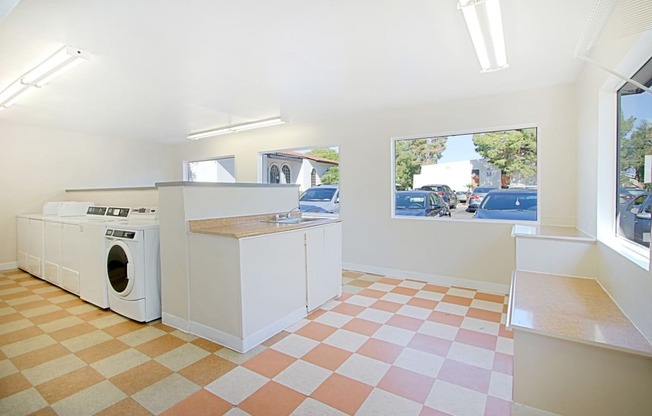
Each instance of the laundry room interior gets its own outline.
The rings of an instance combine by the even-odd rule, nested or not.
[[[267,2],[193,1],[183,6],[171,1],[0,0],[0,232],[0,415],[134,414],[295,415],[599,416],[652,414],[652,252],[649,245],[652,190],[652,4],[644,0],[463,0]],[[493,208],[489,204],[509,200],[510,206]],[[503,31],[495,31],[496,13]]]

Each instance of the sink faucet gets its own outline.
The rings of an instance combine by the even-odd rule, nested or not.
[[[284,213],[278,214],[277,213],[275,219],[285,219],[290,218],[290,214],[295,211],[299,209],[299,206],[297,206]]]

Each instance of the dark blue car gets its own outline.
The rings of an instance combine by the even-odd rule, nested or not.
[[[450,210],[447,203],[435,192],[423,191],[397,191],[395,197],[395,216],[451,216]]]
[[[646,192],[638,196],[629,202],[620,213],[620,217],[619,224],[623,234],[628,239],[636,243],[649,247],[650,243],[651,218],[652,206],[652,195]]]
[[[486,195],[473,218],[484,219],[513,220],[532,221],[536,221],[537,217],[537,191],[525,189],[499,189],[491,191]]]

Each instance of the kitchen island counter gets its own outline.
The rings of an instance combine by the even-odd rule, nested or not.
[[[322,217],[304,218],[304,222],[294,223],[283,223],[273,222],[275,215],[262,215],[220,218],[196,220],[188,221],[188,228],[191,233],[207,234],[238,238],[255,237],[270,234],[326,225],[341,222],[339,218],[326,218]]]

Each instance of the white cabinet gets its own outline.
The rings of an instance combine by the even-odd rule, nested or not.
[[[28,271],[28,263],[29,241],[29,218],[18,216],[17,219],[17,264],[19,268],[25,271]]]
[[[77,295],[80,293],[80,256],[81,226],[77,224],[64,224],[62,229],[61,240],[61,287]]]
[[[308,311],[341,294],[341,222],[326,225],[243,238],[237,238],[218,235],[195,233],[189,235],[189,264],[190,272],[188,304],[189,331],[240,352],[245,352],[306,316]]]
[[[61,271],[62,249],[61,238],[62,240],[62,223],[51,221],[44,221],[44,261],[43,278],[48,281],[58,286],[61,286]]]
[[[306,303],[308,312],[317,308],[329,300],[341,295],[342,281],[341,277],[342,267],[341,232],[341,222],[327,226],[311,228],[305,231],[306,242],[305,247],[306,253],[305,257],[306,277]]]
[[[44,228],[44,224],[43,220],[30,218],[28,225],[28,241],[27,264],[27,271],[31,274],[37,277],[43,277]]]

